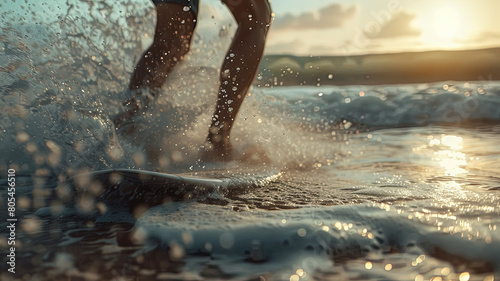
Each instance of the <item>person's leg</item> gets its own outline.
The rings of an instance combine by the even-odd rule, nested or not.
[[[196,24],[196,16],[194,12],[189,9],[185,9],[185,5],[174,3],[159,3],[156,8],[157,12],[157,21],[153,44],[143,55],[135,69],[130,82],[129,89],[134,90],[142,87],[146,87],[152,89],[160,88],[164,83],[167,76],[179,61],[188,53]]]
[[[160,88],[164,83],[168,75],[179,61],[188,53],[196,24],[196,13],[190,9],[186,9],[187,5],[165,1],[165,3],[158,3],[156,8],[157,14],[157,21],[153,43],[148,50],[146,50],[135,68],[128,88],[133,91],[144,87],[152,90]],[[114,117],[113,120],[117,130],[130,121],[131,117],[137,114],[141,108],[146,107],[149,102],[148,97],[143,97],[141,92],[137,92],[122,103],[126,108],[122,113]]]
[[[232,149],[230,141],[230,133],[237,114],[244,99],[253,81],[263,54],[267,33],[272,20],[272,11],[268,0],[223,0],[233,15],[238,24],[238,28],[222,65],[220,77],[220,86],[216,108],[212,118],[212,122],[207,138],[205,150],[204,159],[214,161],[219,161],[230,160],[232,156]]]

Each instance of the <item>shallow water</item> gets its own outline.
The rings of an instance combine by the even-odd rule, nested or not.
[[[233,141],[237,154],[245,161],[217,165],[198,162],[198,147],[203,142],[216,94],[218,58],[228,40],[225,32],[209,33],[212,24],[226,24],[216,5],[208,4],[204,9],[217,16],[206,26],[200,25],[192,56],[177,71],[146,115],[136,118],[140,133],[129,135],[117,134],[108,118],[117,113],[133,63],[148,43],[146,35],[152,33],[151,7],[138,1],[122,1],[118,4],[52,1],[35,5],[13,1],[0,6],[4,20],[1,32],[0,68],[1,184],[6,187],[8,168],[16,169],[16,274],[8,272],[9,239],[5,235],[0,238],[2,253],[1,280],[430,280],[494,280],[500,278],[500,202],[498,177],[500,149],[496,142],[500,133],[500,82],[491,81],[401,85],[255,88],[247,98],[234,128]],[[72,176],[86,171],[109,168],[130,168],[196,175],[215,171],[219,177],[253,177],[281,172],[281,177],[263,185],[201,191],[193,198],[191,191],[181,189],[171,202],[149,208],[118,208],[107,202],[98,206],[101,214],[88,213],[68,204],[66,190]],[[8,211],[1,211],[1,228],[7,228]],[[20,25],[13,24],[20,17],[37,19]],[[8,192],[2,189],[1,199],[7,207]]]

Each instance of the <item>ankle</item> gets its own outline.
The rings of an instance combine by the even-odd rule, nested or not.
[[[233,151],[231,143],[229,142],[229,138],[227,138],[227,141],[223,142],[222,141],[218,142],[214,141],[209,137],[206,141],[201,147],[202,151],[202,155],[201,160],[211,162],[220,162],[231,161],[233,158]]]
[[[127,90],[126,92],[126,96],[122,104],[124,106],[128,108],[136,109],[137,110],[147,108],[154,99],[156,95],[156,92],[151,90],[147,88],[140,88],[132,90]]]

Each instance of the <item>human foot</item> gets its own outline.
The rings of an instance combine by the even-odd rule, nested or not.
[[[121,112],[113,118],[113,122],[117,131],[120,128],[129,123],[133,122],[133,117],[139,114],[149,107],[150,101],[154,99],[154,95],[150,93],[146,90],[146,91],[137,90],[126,93],[133,96],[125,100],[122,104],[123,108]]]
[[[233,149],[230,140],[230,134],[231,128],[229,124],[222,122],[214,121],[209,130],[207,138],[205,142],[201,147],[202,151],[202,155],[201,160],[208,162],[227,162],[233,160]]]

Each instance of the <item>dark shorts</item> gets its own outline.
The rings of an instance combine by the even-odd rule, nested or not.
[[[153,1],[155,5],[157,5],[161,3],[175,3],[180,4],[185,6],[189,6],[193,12],[197,15],[198,14],[199,6],[199,0],[151,0]]]

